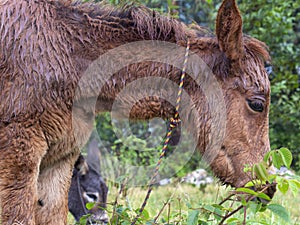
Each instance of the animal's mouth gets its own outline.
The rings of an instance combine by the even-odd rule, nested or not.
[[[101,216],[95,218],[95,217],[90,218],[88,222],[88,224],[93,225],[107,225],[109,221],[109,220],[108,216],[106,212],[103,212],[101,215]]]
[[[265,194],[271,199],[273,198],[276,191],[276,189],[277,183],[273,182],[274,183],[269,184],[271,183],[266,183],[266,185],[264,185],[258,189],[256,187],[252,187],[251,189],[257,192],[261,192]],[[269,204],[267,203],[271,202],[263,198],[258,197],[253,199],[254,201],[258,201],[264,204]]]
[[[108,224],[108,220],[104,220],[106,221],[91,221],[87,224],[92,225],[107,225]]]
[[[240,172],[240,176],[237,175],[237,171],[235,167],[232,167],[233,170],[230,171],[230,173],[228,169],[227,171],[222,173],[220,177],[219,175],[218,178],[221,184],[232,188],[244,188],[248,182],[249,184],[253,178],[251,180],[250,176],[247,176],[247,174],[241,174]],[[258,193],[262,193],[266,194],[271,200],[273,198],[276,191],[276,185],[278,185],[274,182],[272,183],[266,182],[265,184],[255,185],[249,188],[253,190]],[[250,199],[254,201],[259,201],[263,203],[264,204],[268,204],[269,202],[268,200],[261,198],[256,198],[254,197]],[[239,179],[232,179],[235,177],[239,177]]]
[[[271,199],[274,197],[276,190],[277,183],[274,182],[272,183],[265,182],[267,183],[263,185],[248,187],[252,190],[259,193],[263,193],[265,194]],[[248,180],[248,182],[242,181],[242,180],[239,182],[233,182],[225,175],[226,176],[218,177],[221,184],[226,186],[227,187],[236,188],[245,187],[247,182],[248,184],[252,180]],[[261,198],[254,198],[250,200],[257,201],[259,201],[265,204],[269,203],[269,201],[265,199]]]
[[[92,222],[88,224],[92,225],[106,225],[109,223],[107,222]]]

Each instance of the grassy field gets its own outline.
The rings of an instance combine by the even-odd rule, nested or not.
[[[197,188],[187,184],[177,184],[154,188],[146,208],[150,218],[155,218],[161,211],[161,214],[158,219],[158,224],[162,224],[161,220],[167,221],[169,220],[173,222],[172,224],[184,225],[188,214],[189,207],[196,209],[200,207],[203,204],[208,204],[219,203],[222,199],[228,195],[229,188],[215,184],[207,186],[203,192]],[[291,224],[300,224],[300,211],[299,209],[300,197],[299,193],[295,198],[290,192],[283,196],[281,193],[277,193],[271,203],[277,203],[282,205],[289,211],[291,218]],[[146,190],[139,188],[129,188],[127,192],[126,196],[120,195],[118,198],[118,203],[124,207],[122,208],[128,208],[128,214],[135,214],[129,209],[136,209],[140,207],[146,194]],[[269,225],[283,225],[288,224],[267,210],[266,212],[254,215],[248,214],[249,218],[247,220],[251,224],[259,224],[254,222],[259,220],[260,217],[265,219]],[[113,204],[115,201],[118,192],[116,188],[111,187],[110,189],[108,201],[109,202],[108,207],[109,216],[111,217],[113,209]],[[74,224],[74,221],[70,218],[69,224]],[[243,214],[237,215],[242,218]],[[217,224],[212,222],[209,224]]]

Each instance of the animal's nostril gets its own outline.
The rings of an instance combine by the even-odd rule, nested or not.
[[[99,197],[99,193],[97,192],[84,192],[84,193],[83,195],[86,200],[86,201],[91,202],[98,202]]]

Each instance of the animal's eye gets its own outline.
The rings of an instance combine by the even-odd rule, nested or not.
[[[247,100],[249,107],[254,111],[259,112],[263,112],[264,108],[264,103],[260,100]]]

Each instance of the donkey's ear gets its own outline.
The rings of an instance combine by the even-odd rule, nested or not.
[[[224,0],[218,12],[216,23],[216,32],[220,49],[224,52],[227,57],[232,60],[236,60],[244,56],[244,51],[243,43],[242,24],[242,19],[238,8],[235,0]]]
[[[98,142],[96,138],[92,138],[92,139],[87,147],[88,149],[87,161],[89,165],[90,165],[98,172],[100,172],[100,151],[98,145],[99,142]]]
[[[82,174],[82,176],[87,174],[89,169],[88,165],[84,157],[80,154],[80,155],[75,163],[75,167],[79,172],[81,176]]]

